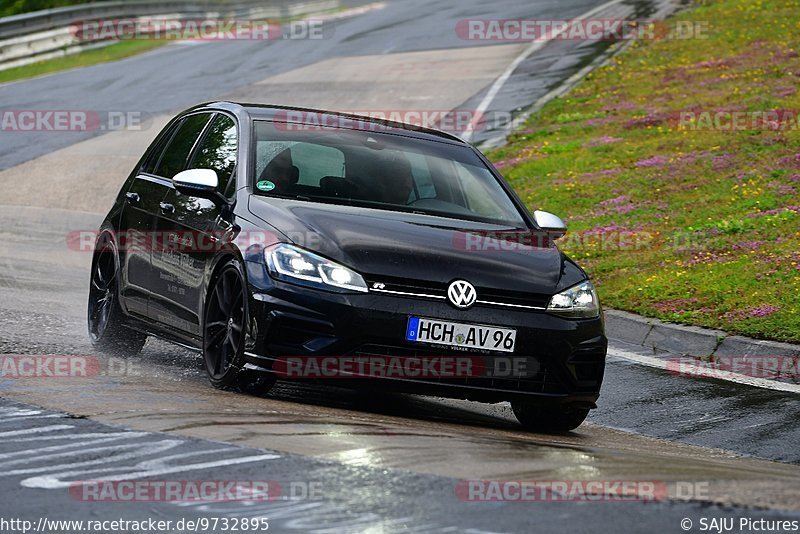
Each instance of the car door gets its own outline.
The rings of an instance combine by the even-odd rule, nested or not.
[[[161,325],[178,326],[181,319],[170,314],[164,302],[167,297],[165,293],[165,277],[170,280],[176,280],[183,277],[182,258],[174,255],[168,242],[171,237],[160,231],[158,221],[168,211],[164,200],[172,189],[172,178],[185,169],[193,150],[201,136],[211,117],[211,113],[205,112],[192,114],[185,117],[166,146],[158,163],[154,168],[150,176],[151,180],[159,184],[160,192],[154,211],[153,227],[151,243],[150,266],[147,288],[149,296],[148,307],[148,317]]]
[[[158,178],[154,173],[161,159],[165,149],[183,121],[177,121],[166,127],[148,153],[125,195],[125,199],[120,218],[118,239],[120,264],[120,282],[121,302],[128,313],[143,318],[149,317],[148,304],[152,286],[151,249],[153,245],[152,240],[160,202],[167,193],[169,186],[167,182]]]
[[[162,297],[160,304],[166,313],[177,321],[171,326],[193,338],[199,338],[202,316],[203,291],[205,286],[206,267],[214,256],[218,239],[231,229],[229,214],[212,201],[183,194],[171,188],[163,202],[166,207],[157,218],[157,233],[165,237],[163,254],[171,260],[153,263],[160,280],[159,292]],[[238,144],[238,133],[235,119],[223,113],[218,113],[212,119],[193,151],[187,168],[213,169],[217,174],[219,191],[229,199],[233,198],[236,189],[234,176]]]

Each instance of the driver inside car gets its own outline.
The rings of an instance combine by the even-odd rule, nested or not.
[[[298,182],[299,174],[299,169],[293,163],[291,149],[287,148],[279,153],[269,162],[260,175],[259,181],[269,181],[273,183],[274,187],[273,191],[278,194],[286,194],[291,187]]]
[[[390,160],[385,163],[384,178],[382,185],[383,201],[387,203],[406,206],[408,204],[411,193],[414,189],[414,180],[409,160],[405,157],[401,155],[396,155]]]

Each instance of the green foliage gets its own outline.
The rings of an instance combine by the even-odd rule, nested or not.
[[[718,328],[755,337],[800,342],[800,198],[800,135],[796,115],[800,110],[800,52],[800,2],[793,0],[704,0],[667,23],[668,29],[679,21],[707,23],[704,38],[641,41],[592,74],[567,95],[548,104],[514,135],[507,145],[488,154],[532,209],[543,209],[566,217],[570,230],[560,247],[583,265],[598,284],[602,301],[608,306],[678,322]],[[796,116],[778,128],[750,121],[740,130],[716,126],[712,113],[792,111]],[[693,112],[695,120],[682,119]]]
[[[84,0],[10,0],[8,4],[0,6],[0,17],[3,17],[51,8],[69,6],[78,4],[89,3]]]

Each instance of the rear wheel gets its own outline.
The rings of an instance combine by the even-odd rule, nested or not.
[[[118,262],[116,248],[112,237],[107,233],[103,233],[97,243],[91,273],[87,315],[88,331],[93,346],[99,351],[123,355],[134,355],[139,353],[147,338],[145,334],[123,327],[124,317],[119,303],[118,280]]]
[[[573,430],[581,425],[589,414],[589,408],[568,405],[543,407],[531,403],[527,401],[511,401],[512,409],[519,422],[528,430],[550,432],[564,432]]]
[[[211,285],[206,301],[203,331],[203,354],[207,372],[213,386],[222,389],[237,389],[251,393],[264,393],[269,390],[275,381],[273,377],[244,369],[244,345],[247,316],[247,303],[245,283],[242,266],[237,260],[231,260],[221,268]]]

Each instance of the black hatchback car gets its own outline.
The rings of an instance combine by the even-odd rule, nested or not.
[[[439,131],[350,115],[304,109],[218,102],[197,106],[177,116],[160,133],[130,175],[100,229],[93,260],[88,308],[88,327],[93,344],[101,350],[136,354],[150,334],[201,351],[212,385],[265,392],[278,379],[332,379],[349,387],[391,387],[404,391],[490,402],[509,401],[520,423],[531,429],[568,430],[579,426],[597,400],[603,376],[607,346],[600,304],[587,274],[552,243],[567,230],[560,218],[540,210],[532,214],[481,152],[456,137]]]

